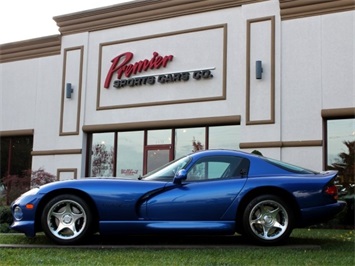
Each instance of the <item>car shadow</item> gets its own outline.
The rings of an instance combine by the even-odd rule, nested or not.
[[[115,236],[108,236],[94,235],[86,240],[82,245],[89,246],[113,247],[138,248],[208,248],[221,247],[226,248],[231,247],[267,247],[265,246],[253,244],[247,239],[240,235],[225,236],[215,235],[208,236],[202,235],[189,236],[177,235],[153,235]],[[305,239],[293,238],[291,237],[288,241],[280,246],[284,247],[295,248],[320,249],[319,243],[317,243],[317,240]]]
[[[241,236],[199,236],[201,235],[195,236],[167,235],[149,235],[113,236],[105,236],[95,235],[86,240],[85,244],[106,245],[151,245],[149,246],[158,245],[165,245],[169,246],[180,245],[194,245],[196,246],[201,245],[205,246],[212,245],[224,245],[247,244],[247,241]]]

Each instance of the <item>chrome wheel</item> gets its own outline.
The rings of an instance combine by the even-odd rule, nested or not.
[[[272,200],[266,200],[258,203],[251,211],[249,217],[249,225],[253,232],[261,238],[267,240],[272,240],[277,238],[285,232],[287,228],[289,221],[287,212],[283,206],[277,202]]]
[[[279,244],[287,239],[292,231],[293,227],[293,213],[287,204],[279,197],[272,195],[264,195],[254,198],[246,207],[243,216],[243,230],[245,235],[251,240],[259,244]]]
[[[72,195],[62,195],[51,200],[46,206],[42,215],[42,227],[47,236],[56,242],[62,244],[68,244],[77,242],[81,240],[86,236],[90,226],[91,216],[90,211],[86,203],[79,197]]]

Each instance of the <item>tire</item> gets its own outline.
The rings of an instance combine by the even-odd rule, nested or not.
[[[41,223],[43,230],[48,238],[59,244],[76,244],[82,242],[89,234],[91,232],[92,216],[90,209],[83,199],[77,196],[68,194],[57,196],[48,202],[44,207],[41,218]]]
[[[250,201],[250,202],[246,207],[243,214],[243,235],[250,241],[256,244],[265,245],[276,245],[284,243],[289,237],[293,229],[294,215],[289,206],[280,197],[273,195],[263,195],[257,197]]]

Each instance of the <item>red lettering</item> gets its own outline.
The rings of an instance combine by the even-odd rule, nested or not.
[[[129,52],[127,52],[119,55],[112,60],[112,64],[107,74],[104,85],[105,88],[109,88],[109,86],[113,75],[117,70],[118,79],[120,79],[123,73],[120,69],[121,69],[121,67],[127,64],[133,57],[133,53]],[[118,63],[122,57],[124,57],[123,62],[119,65],[117,66]]]
[[[112,64],[107,74],[104,85],[105,88],[109,88],[113,74],[117,71],[117,78],[120,79],[122,78],[122,75],[124,75],[128,78],[132,75],[146,71],[149,69],[158,69],[161,67],[166,67],[169,61],[173,61],[173,55],[161,56],[156,52],[153,53],[153,57],[150,60],[146,59],[137,62],[133,64],[128,64],[133,57],[133,53],[127,52],[119,55],[112,60]],[[120,60],[122,62],[119,64]]]
[[[170,56],[165,56],[163,59],[162,66],[165,67],[166,67],[166,66],[168,62],[168,61],[172,61],[173,59],[173,55],[168,55]]]

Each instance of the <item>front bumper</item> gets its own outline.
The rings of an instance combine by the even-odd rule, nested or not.
[[[37,193],[38,189],[33,189],[23,194],[11,204],[11,209],[13,217],[13,222],[10,227],[12,229],[16,231],[24,233],[28,237],[34,237],[36,234],[36,227],[35,223],[36,219],[36,212],[40,199],[40,195]]]
[[[10,228],[19,232],[25,233],[24,234],[28,237],[35,237],[36,235],[36,233],[34,221],[15,221],[11,224]]]

